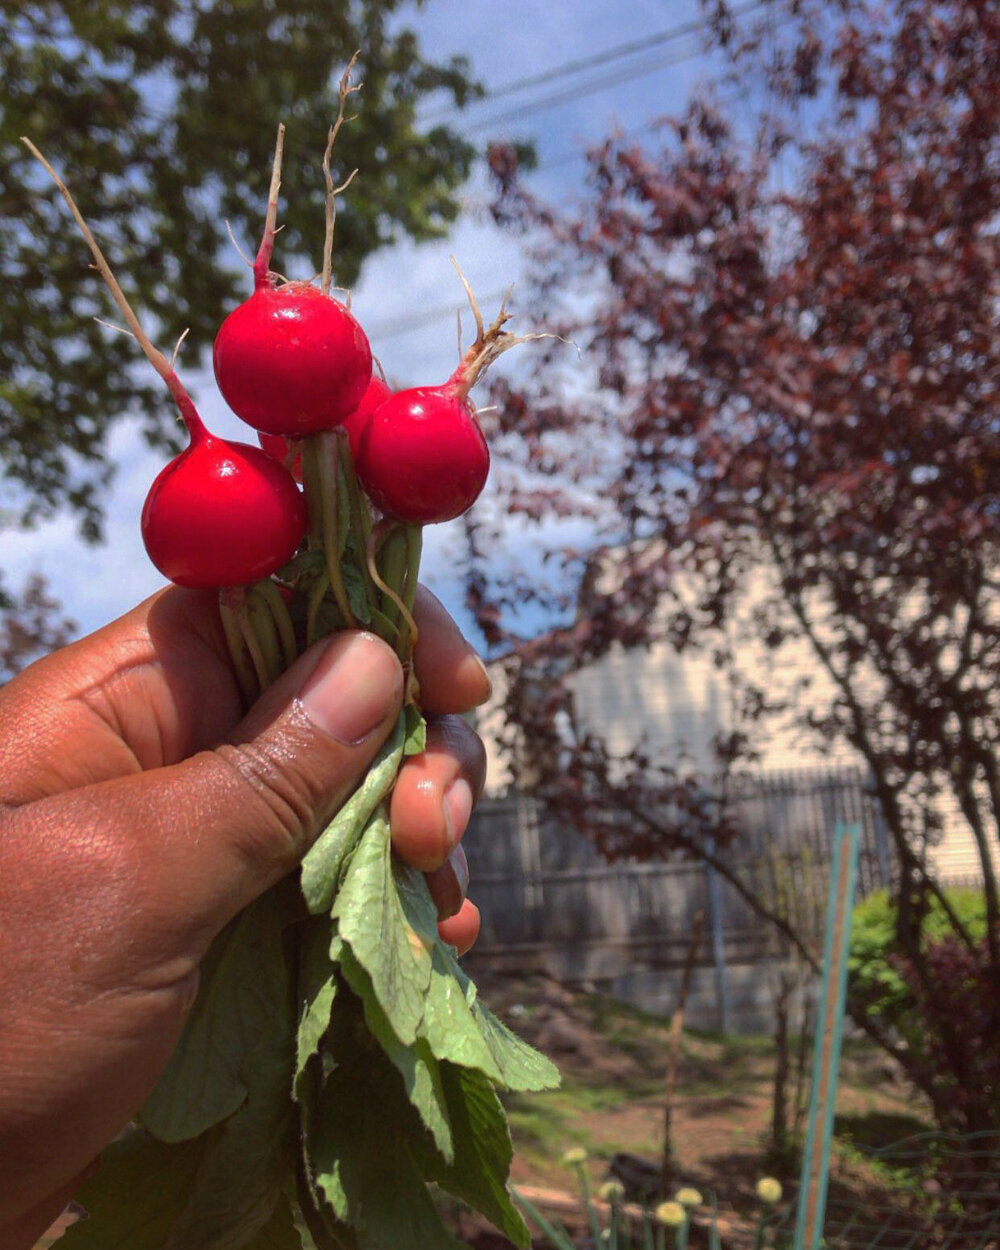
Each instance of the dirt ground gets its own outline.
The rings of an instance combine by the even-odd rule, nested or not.
[[[593,1190],[607,1178],[612,1164],[632,1183],[659,1163],[663,1137],[663,1093],[670,1022],[594,994],[572,992],[549,980],[539,979],[480,983],[482,998],[522,1036],[554,1059],[563,1074],[563,1087],[554,1092],[506,1097],[515,1152],[512,1175],[515,1185],[577,1196],[580,1188],[561,1158],[568,1148],[583,1147],[587,1152],[586,1172]],[[686,1032],[683,1036],[672,1125],[675,1183],[717,1195],[725,1250],[751,1246],[759,1207],[754,1185],[764,1175],[780,1174],[780,1165],[766,1154],[774,1064],[774,1047],[767,1037],[727,1038]],[[859,1165],[856,1148],[885,1145],[932,1128],[926,1108],[883,1054],[865,1043],[849,1041],[845,1046],[836,1108],[835,1155],[829,1201],[851,1208],[868,1201],[883,1213],[896,1205],[895,1195],[887,1202],[884,1182]],[[499,1250],[510,1245],[473,1216],[455,1212],[456,1232],[479,1250]],[[565,1211],[561,1217],[571,1228],[583,1226]],[[691,1247],[709,1243],[694,1230]],[[900,1217],[905,1223],[908,1198],[900,1201]],[[782,1179],[795,1181],[793,1164]]]
[[[622,1179],[642,1179],[644,1171],[655,1176],[662,1152],[664,1085],[670,1021],[593,994],[571,992],[548,980],[481,982],[483,998],[524,1037],[556,1060],[564,1078],[560,1091],[506,1098],[515,1152],[512,1174],[515,1185],[578,1195],[579,1183],[561,1159],[568,1148],[583,1147],[587,1152],[586,1170],[592,1193],[616,1169]],[[674,1184],[717,1196],[723,1245],[729,1250],[752,1246],[760,1208],[754,1186],[763,1175],[780,1175],[789,1194],[795,1190],[797,1160],[777,1161],[768,1151],[775,1057],[770,1037],[731,1038],[684,1032],[672,1120]],[[828,1211],[863,1214],[879,1237],[878,1246],[912,1245],[914,1210],[927,1199],[921,1186],[874,1168],[861,1150],[883,1147],[933,1128],[928,1109],[892,1062],[867,1041],[845,1042],[837,1100]],[[510,1243],[484,1232],[467,1217],[459,1232],[479,1250],[499,1250]],[[691,1247],[707,1246],[707,1207],[692,1230]],[[564,1223],[583,1232],[583,1220],[563,1212]],[[891,1225],[905,1229],[899,1242],[882,1229]],[[852,1236],[844,1245],[868,1244]],[[791,1219],[789,1202],[782,1219]]]

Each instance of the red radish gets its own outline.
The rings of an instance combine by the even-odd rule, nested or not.
[[[506,296],[492,325],[486,327],[471,288],[455,262],[475,319],[477,335],[452,376],[442,386],[413,388],[396,393],[378,407],[367,422],[358,442],[356,461],[359,478],[373,501],[389,516],[415,525],[448,521],[464,513],[480,494],[488,475],[490,459],[487,443],[467,394],[498,355],[536,335],[516,336],[502,329],[507,319]]]
[[[357,456],[360,436],[373,412],[393,394],[391,388],[377,376],[373,376],[359,406],[341,423],[347,432],[353,456]],[[302,469],[301,456],[297,455],[290,463],[290,441],[279,435],[259,433],[258,439],[262,448],[274,459],[289,468],[296,480],[302,482]]]
[[[272,573],[290,558],[307,530],[306,506],[290,474],[258,448],[226,441],[210,435],[172,364],[152,343],[127,300],[101,250],[65,184],[33,143],[23,141],[46,169],[66,201],[90,249],[99,270],[136,341],[170,391],[188,431],[191,445],[160,472],[149,491],[142,514],[142,531],[148,553],[158,569],[177,584],[199,588],[232,586],[253,582]]]
[[[490,460],[487,443],[471,405],[456,385],[448,384],[442,387],[413,388],[396,393],[378,407],[365,425],[357,450],[357,472],[370,498],[387,514],[414,525],[447,521],[464,513],[477,498],[486,481]]]
[[[261,432],[297,438],[338,425],[359,406],[372,377],[371,349],[362,327],[344,306],[307,283],[291,283],[275,288],[266,274],[251,297],[226,317],[216,337],[213,357],[216,377],[223,396],[237,415]]]
[[[263,237],[253,266],[255,293],[227,317],[216,336],[213,355],[216,378],[222,394],[237,415],[261,432],[293,439],[338,426],[360,403],[372,376],[371,348],[362,328],[348,310],[329,295],[333,188],[328,196],[328,217],[322,291],[303,281],[277,285],[269,267],[275,238],[284,128],[279,125]]]
[[[357,408],[343,420],[343,425],[348,434],[352,453],[357,458],[360,439],[373,413],[394,394],[392,390],[379,376],[373,376]]]
[[[307,516],[304,500],[288,471],[257,447],[216,438],[203,430],[193,433],[190,446],[163,469],[150,488],[142,513],[142,536],[151,561],[173,583],[192,588],[224,587],[250,584],[274,572],[290,559],[306,532]]]

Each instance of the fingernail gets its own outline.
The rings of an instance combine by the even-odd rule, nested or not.
[[[443,799],[445,822],[449,845],[452,848],[456,847],[468,824],[473,808],[473,795],[469,783],[463,778],[458,778],[447,789]]]
[[[448,861],[453,872],[462,900],[467,895],[470,878],[470,874],[468,862],[464,849],[459,845],[452,853]]]
[[[484,685],[484,693],[480,701],[480,705],[486,702],[492,697],[493,691],[493,682],[488,670],[484,662],[479,655],[473,652],[473,657],[481,673]]]
[[[395,655],[387,645],[372,634],[361,632],[331,642],[300,694],[300,704],[307,717],[319,729],[341,742],[350,745],[360,744],[382,724],[401,691],[402,673]]]

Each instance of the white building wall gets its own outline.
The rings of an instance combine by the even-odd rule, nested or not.
[[[715,735],[735,728],[736,709],[724,672],[715,665],[710,650],[678,652],[663,642],[646,649],[615,649],[571,679],[579,721],[604,735],[612,752],[623,753],[642,739],[672,761],[682,760],[694,771],[710,775],[718,769],[711,749]],[[827,706],[835,688],[806,640],[794,640],[771,652],[760,643],[742,644],[738,652],[739,667],[747,677],[777,696],[792,699],[799,711],[804,700],[818,712]],[[769,717],[755,726],[753,742],[761,756],[753,771],[824,768],[865,762],[846,742],[825,743],[802,732],[791,713],[782,720]],[[945,833],[930,855],[942,880],[980,877],[979,857],[970,831],[953,804],[944,803]],[[482,712],[478,725],[487,747],[490,793],[503,793],[510,785],[509,767],[497,739],[504,692],[502,674],[495,668],[495,691],[490,705]],[[767,591],[767,571],[762,569],[747,594],[747,614]],[[877,677],[871,676],[870,699],[878,702]],[[802,677],[809,677],[809,689],[796,693]]]

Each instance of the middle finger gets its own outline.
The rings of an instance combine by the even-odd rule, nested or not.
[[[421,754],[407,758],[402,766],[391,797],[390,816],[393,846],[403,860],[424,872],[431,873],[443,867],[455,850],[467,826],[474,805],[481,795],[485,784],[486,762],[485,750],[479,737],[461,716],[450,715],[432,719],[428,724],[427,747]]]

